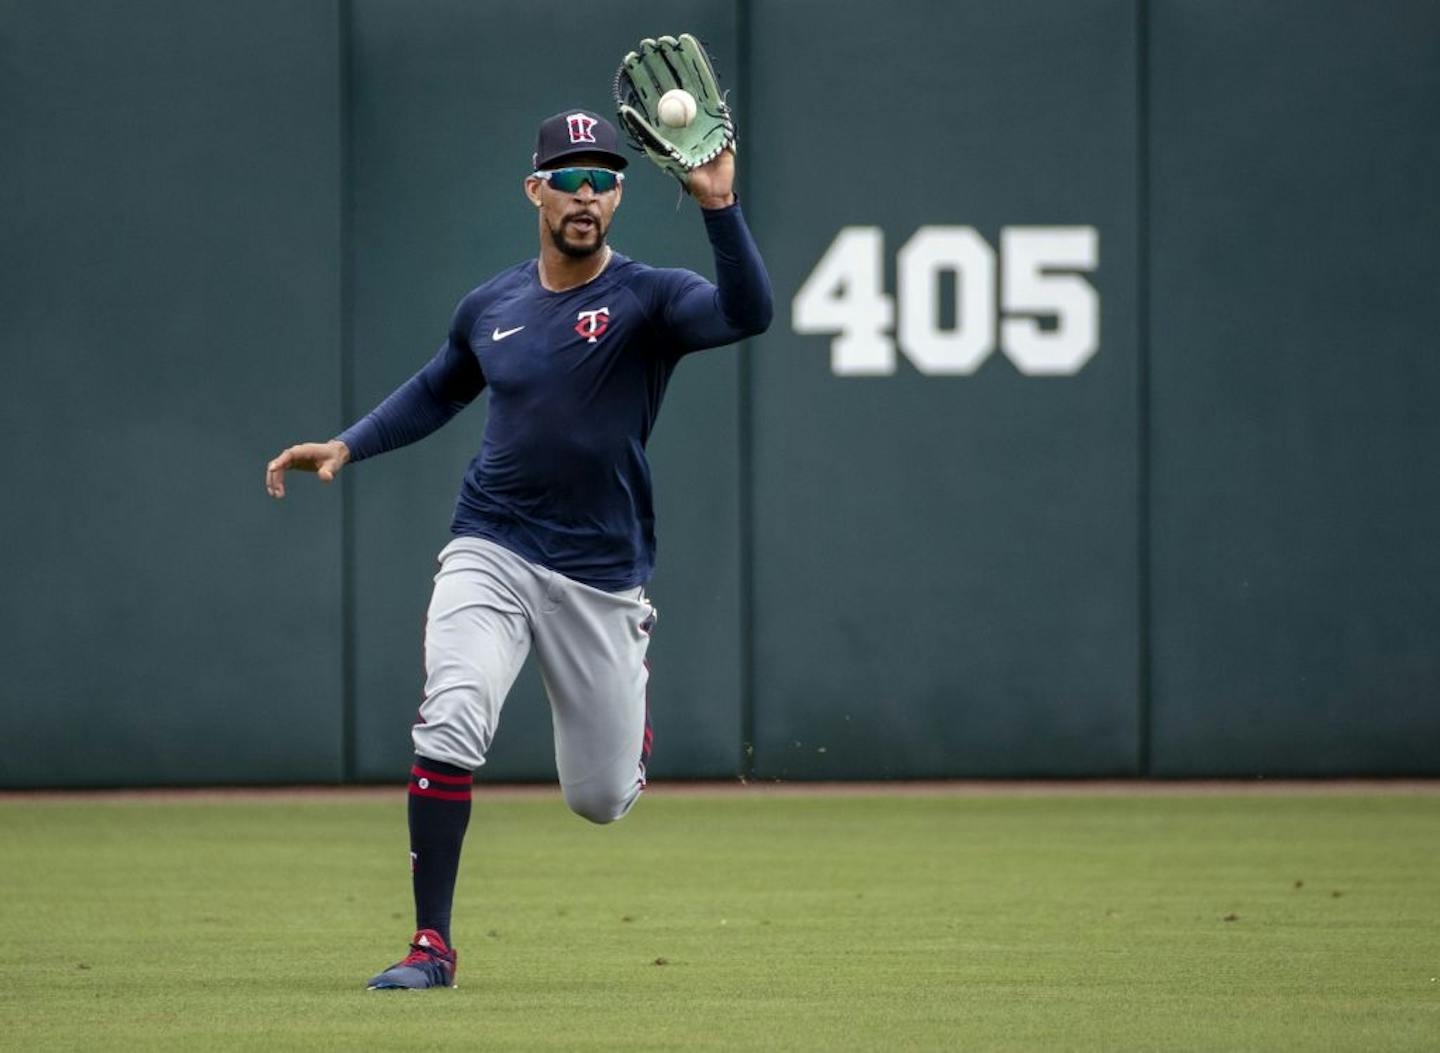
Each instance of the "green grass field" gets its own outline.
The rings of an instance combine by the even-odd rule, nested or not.
[[[364,978],[402,955],[411,927],[403,800],[365,799],[0,801],[0,1048],[11,1049],[663,1049],[950,1049],[1437,1050],[1440,1034],[1440,794],[1245,796],[693,796],[659,787],[621,824],[597,829],[569,815],[555,797],[477,799],[457,901],[458,990],[366,993]]]

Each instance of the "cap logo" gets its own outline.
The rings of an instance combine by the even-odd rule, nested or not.
[[[566,117],[569,139],[572,144],[597,142],[594,132],[594,128],[598,122],[596,118],[580,113],[574,113]]]

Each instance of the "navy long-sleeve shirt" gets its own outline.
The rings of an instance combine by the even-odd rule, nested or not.
[[[600,276],[577,288],[554,293],[541,286],[535,259],[508,269],[471,292],[458,304],[447,340],[430,362],[375,409],[340,435],[355,462],[418,440],[436,430],[488,387],[490,407],[481,450],[465,472],[452,523],[452,534],[489,539],[530,560],[595,588],[615,592],[648,582],[655,560],[654,511],[645,447],[674,367],[685,353],[725,344],[765,331],[772,316],[772,293],[763,263],[737,203],[724,209],[702,210],[716,265],[716,285],[688,270],[652,268],[616,253]]]

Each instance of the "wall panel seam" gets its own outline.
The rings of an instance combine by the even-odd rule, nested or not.
[[[754,418],[751,394],[753,379],[753,339],[747,339],[738,346],[737,435],[738,476],[737,488],[739,587],[740,730],[741,739],[737,753],[738,772],[743,777],[753,777],[755,770],[756,691],[754,608],[755,578],[754,560],[755,506],[753,498]],[[750,56],[751,19],[750,0],[735,0],[735,80],[737,87],[737,127],[743,131],[749,129],[755,110],[748,105],[753,83]],[[758,229],[751,208],[754,200],[747,198],[747,219],[753,232]],[[753,170],[749,174],[750,183],[757,186],[759,182]],[[763,245],[765,239],[757,234],[757,242]]]
[[[1137,775],[1151,775],[1152,753],[1152,560],[1150,350],[1150,165],[1149,0],[1136,0],[1136,139],[1137,161],[1136,209],[1137,251],[1136,286],[1137,388],[1137,722]]]
[[[337,0],[339,87],[339,190],[340,212],[338,274],[340,309],[339,330],[340,356],[340,430],[354,418],[355,394],[353,325],[354,287],[353,242],[354,197],[353,184],[353,8],[351,0]],[[342,781],[355,781],[357,769],[356,688],[355,525],[354,479],[347,476],[340,488],[341,517],[340,556],[341,678],[340,719]]]

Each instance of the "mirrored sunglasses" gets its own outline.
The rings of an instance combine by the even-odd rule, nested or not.
[[[566,193],[572,193],[578,190],[583,183],[589,182],[594,192],[603,193],[613,190],[624,177],[622,173],[603,168],[589,167],[568,167],[559,169],[536,171],[532,173],[533,177],[548,182],[554,190]]]

